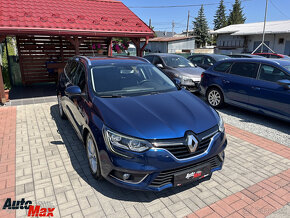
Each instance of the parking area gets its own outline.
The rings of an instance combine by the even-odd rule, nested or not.
[[[55,208],[53,217],[174,217],[203,217],[207,216],[218,217],[267,217],[289,217],[290,187],[290,150],[287,144],[289,140],[281,144],[254,134],[256,130],[245,131],[232,125],[236,118],[238,123],[243,121],[239,114],[244,112],[239,112],[236,116],[227,111],[232,108],[223,109],[221,112],[226,122],[226,128],[228,140],[225,163],[222,170],[213,174],[212,179],[197,186],[192,184],[159,192],[142,192],[123,189],[115,186],[104,180],[96,181],[90,174],[85,151],[69,122],[60,119],[56,102],[24,105],[14,107],[0,107],[0,116],[1,120],[0,133],[1,160],[0,165],[0,199],[2,206],[7,198],[18,200],[23,198],[41,206]],[[27,210],[1,210],[0,217],[26,217]],[[285,124],[286,129],[276,129],[289,138],[289,130]]]

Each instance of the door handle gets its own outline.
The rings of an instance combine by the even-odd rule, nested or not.
[[[222,80],[224,81],[222,82],[227,84],[231,82],[227,80]]]
[[[255,90],[260,90],[260,88],[258,87],[252,86],[251,88]]]

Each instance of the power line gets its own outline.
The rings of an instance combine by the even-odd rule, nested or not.
[[[288,15],[287,15],[275,5],[272,1],[273,0],[270,0],[270,2],[272,5],[273,6],[284,16],[288,19],[290,19]]]
[[[157,6],[127,6],[130,8],[138,8],[147,9],[168,8],[176,8],[193,7],[199,7],[203,5],[204,6],[218,5],[221,3],[219,2],[215,3],[211,3],[199,4],[181,5],[175,5],[159,6],[161,5]],[[224,2],[224,4],[229,4],[234,2]],[[242,2],[251,1],[253,0],[242,0]]]

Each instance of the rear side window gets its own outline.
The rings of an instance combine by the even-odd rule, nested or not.
[[[150,63],[153,63],[154,56],[150,55],[152,56],[147,56],[143,58],[147,59]]]
[[[225,72],[229,69],[232,64],[231,62],[225,62],[221,63],[217,65],[214,67],[214,71],[219,72]]]
[[[196,57],[191,57],[189,60],[193,63],[197,64],[201,64],[202,62],[203,56],[194,56]]]
[[[249,63],[237,62],[239,63],[234,63],[231,69],[231,74],[235,75],[244,76],[242,77],[256,78],[257,74],[258,66],[260,66],[256,63]]]

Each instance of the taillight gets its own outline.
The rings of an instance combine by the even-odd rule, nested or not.
[[[201,80],[204,76],[204,71],[201,75]]]

